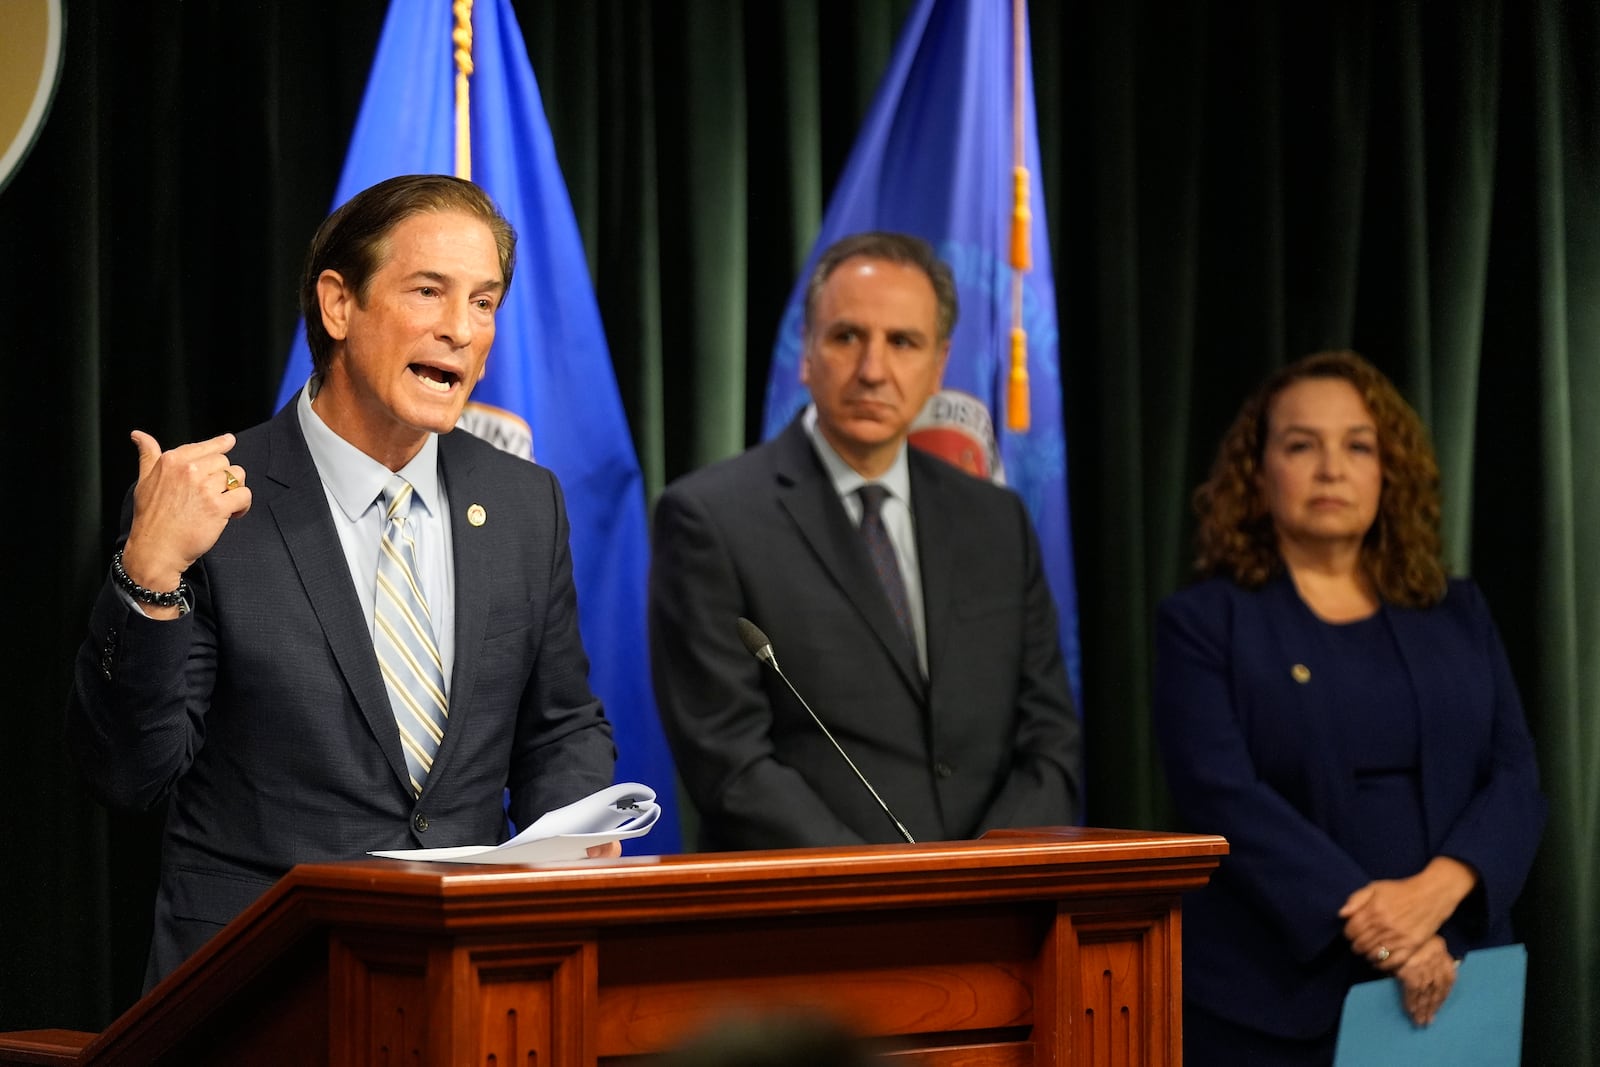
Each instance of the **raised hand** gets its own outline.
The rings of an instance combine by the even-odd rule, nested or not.
[[[163,592],[177,588],[184,571],[215,544],[229,520],[248,512],[252,500],[243,469],[230,464],[226,453],[235,443],[235,435],[227,434],[163,451],[154,437],[136,429],[130,435],[139,452],[139,478],[134,490],[134,513],[129,536],[123,550],[123,566],[132,580],[143,587]],[[176,617],[178,609],[149,608],[147,613],[156,618]]]

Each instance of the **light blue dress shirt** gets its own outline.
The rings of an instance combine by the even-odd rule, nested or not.
[[[382,493],[393,473],[397,473],[414,487],[409,521],[416,544],[418,575],[428,605],[442,662],[447,694],[453,665],[454,641],[454,575],[448,499],[438,475],[438,437],[431,433],[417,455],[398,472],[392,472],[332,431],[311,406],[318,383],[314,378],[298,395],[297,416],[326,495],[332,517],[370,632],[374,617],[378,557],[385,524]]]

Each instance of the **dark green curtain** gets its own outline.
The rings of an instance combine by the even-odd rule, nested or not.
[[[1288,5],[1266,0],[1035,4],[1032,31],[1047,205],[1056,264],[1083,643],[1091,823],[1156,828],[1172,825],[1148,726],[1151,610],[1187,576],[1190,492],[1241,397],[1271,366],[1320,346],[1356,346],[1391,373],[1433,427],[1446,478],[1448,552],[1483,585],[1503,630],[1539,747],[1552,818],[1518,919],[1529,944],[1528,1063],[1600,1063],[1600,656],[1600,570],[1592,551],[1600,507],[1600,11],[1592,3],[1389,2]],[[139,425],[171,444],[250,424],[268,415],[294,321],[294,281],[306,239],[328,207],[383,16],[383,2],[68,1],[67,60],[52,116],[32,155],[0,197],[0,328],[9,380],[3,396],[13,626],[1,912],[10,958],[0,966],[0,1028],[101,1027],[136,995],[148,929],[159,815],[106,814],[87,797],[61,754],[60,713],[76,645],[135,463],[126,431]],[[579,219],[649,491],[754,439],[776,320],[911,0],[517,3]]]

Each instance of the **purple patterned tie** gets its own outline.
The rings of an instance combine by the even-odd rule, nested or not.
[[[886,528],[881,517],[881,508],[890,491],[880,484],[867,484],[856,490],[862,506],[860,530],[876,572],[897,622],[914,651],[916,645],[908,598],[903,577]]]

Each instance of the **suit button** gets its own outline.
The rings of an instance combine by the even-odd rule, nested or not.
[[[948,778],[954,774],[954,768],[942,761],[936,763],[934,769],[937,777],[942,778]]]
[[[413,825],[416,832],[421,833],[426,832],[430,826],[429,821],[425,814],[421,812],[416,812],[413,818]]]

